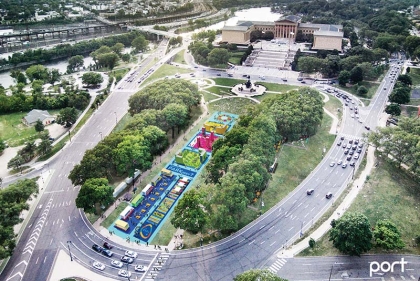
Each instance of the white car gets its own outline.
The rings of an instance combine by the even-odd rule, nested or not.
[[[119,276],[127,278],[131,277],[131,272],[124,270],[119,270],[118,273]]]
[[[331,162],[330,165],[330,167],[334,167],[335,166],[335,162]]]
[[[354,118],[354,114],[351,114],[351,118]]]
[[[148,268],[146,266],[142,265],[136,265],[135,267],[135,271],[140,272],[146,272]]]
[[[124,255],[135,259],[137,257],[137,253],[136,253],[132,251],[128,250],[124,253],[126,254]]]
[[[123,266],[123,263],[119,261],[115,260],[112,260],[111,263],[111,265],[115,267],[120,268]]]
[[[105,265],[97,261],[96,260],[93,264],[93,267],[99,270],[103,271],[105,269]]]

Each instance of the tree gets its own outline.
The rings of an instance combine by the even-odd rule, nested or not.
[[[4,259],[12,254],[16,244],[15,240],[16,236],[13,227],[17,224],[22,222],[21,213],[24,210],[28,210],[29,206],[27,201],[38,194],[38,185],[34,179],[23,179],[25,180],[20,180],[0,190],[0,259]]]
[[[359,96],[366,97],[367,92],[368,94],[368,89],[366,87],[362,85],[363,86],[359,86],[357,90],[357,93]]]
[[[350,72],[346,70],[342,70],[339,74],[338,79],[338,81],[341,86],[345,86],[349,81],[350,77]]]
[[[200,195],[196,190],[191,190],[185,193],[176,206],[174,210],[174,215],[171,221],[172,225],[177,228],[181,228],[193,233],[197,233],[202,231],[208,219],[208,212],[204,208],[203,203],[203,199]]]
[[[57,117],[56,122],[61,125],[64,125],[65,127],[69,127],[76,122],[78,115],[77,111],[73,106],[72,108],[68,107],[61,110],[60,111]]]
[[[27,79],[24,73],[19,69],[14,69],[13,71],[12,69],[10,76],[15,79],[16,84],[21,83],[25,85],[27,84]]]
[[[221,48],[216,48],[209,52],[207,59],[210,66],[211,65],[213,66],[227,64],[228,60],[229,62],[230,55],[228,51],[228,50]]]
[[[37,146],[37,151],[39,155],[44,155],[52,151],[52,147],[49,134],[47,130],[46,132],[41,133],[40,139],[41,137],[41,141]]]
[[[3,152],[7,147],[7,146],[4,140],[2,139],[0,139],[0,156]]]
[[[131,58],[130,54],[123,54],[121,57],[121,59],[125,62],[129,62]]]
[[[300,57],[298,60],[298,69],[305,73],[312,73],[320,71],[320,70],[324,64],[324,59],[316,58],[317,57],[312,57],[306,56],[308,57]]]
[[[87,180],[81,187],[76,200],[76,204],[77,208],[83,208],[86,213],[92,213],[97,214],[100,209],[104,206],[106,206],[113,202],[113,188],[109,184],[107,179],[101,178],[92,178]]]
[[[143,35],[139,35],[139,36],[135,38],[132,42],[132,46],[134,47],[137,52],[142,52],[147,50],[149,42],[147,41]]]
[[[112,51],[116,53],[119,56],[121,56],[122,52],[124,48],[124,44],[120,43],[116,43],[115,45],[111,47]]]
[[[45,66],[41,65],[33,65],[26,69],[26,75],[32,83],[33,80],[43,80],[43,81],[47,80],[48,76],[48,70]]]
[[[278,277],[277,275],[266,269],[261,270],[259,269],[252,269],[238,275],[234,277],[233,281],[286,281],[288,280]]]
[[[84,66],[84,57],[81,55],[77,55],[72,57],[68,60],[67,71],[69,73],[71,73],[80,68]]]
[[[382,248],[386,250],[399,249],[403,249],[405,246],[404,242],[401,239],[401,235],[396,226],[391,221],[387,220],[379,220],[376,225],[373,234],[375,246]]]
[[[363,71],[361,67],[357,66],[350,71],[350,80],[354,83],[356,84],[362,81],[363,81]]]
[[[86,73],[84,73],[82,77],[82,81],[83,83],[88,85],[88,86],[101,84],[103,82],[103,78],[101,74],[100,73],[88,72]]]
[[[119,59],[119,56],[115,53],[111,52],[109,53],[101,54],[97,56],[98,65],[100,66],[104,66],[109,68],[112,70],[115,66]]]
[[[311,249],[313,249],[315,247],[316,243],[316,241],[312,238],[310,238],[308,242]]]
[[[336,220],[335,226],[331,230],[329,234],[329,240],[333,242],[334,247],[335,247],[343,253],[354,256],[354,255],[359,256],[363,253],[369,251],[372,247],[372,232],[370,224],[368,219],[365,215],[357,213],[345,213],[340,219]]]
[[[35,130],[36,132],[40,132],[44,131],[44,125],[42,121],[38,119],[36,122],[34,128],[35,126]]]
[[[413,83],[412,80],[411,76],[407,74],[402,74],[398,76],[397,80],[408,86],[412,86]]]
[[[389,96],[389,100],[391,103],[404,104],[410,102],[410,94],[411,90],[409,87],[405,86],[399,86],[397,82],[393,90]]]
[[[175,136],[174,134],[175,128],[175,127],[179,127],[177,128],[183,127],[186,123],[188,116],[188,110],[185,105],[172,103],[170,104],[169,104],[163,109],[163,113],[167,122],[168,126],[172,128],[172,138],[176,137]]]
[[[401,110],[400,105],[395,103],[390,103],[392,104],[387,105],[385,109],[385,112],[388,114],[395,116],[399,116],[401,114]]]

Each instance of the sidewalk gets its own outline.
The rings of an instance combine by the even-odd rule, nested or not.
[[[309,241],[312,237],[316,242],[331,229],[330,221],[339,219],[350,206],[357,196],[359,192],[363,187],[367,177],[371,172],[374,167],[376,160],[374,154],[376,148],[369,146],[367,152],[367,161],[366,166],[358,178],[353,181],[350,191],[341,204],[336,208],[336,212],[332,215],[317,229],[311,233],[308,237],[284,250],[281,250],[277,255],[278,258],[289,258],[293,257],[298,254],[309,246]],[[387,116],[388,115],[384,113],[380,118],[378,126],[383,127],[386,125]]]

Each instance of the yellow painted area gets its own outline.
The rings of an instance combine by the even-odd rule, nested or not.
[[[217,134],[224,135],[226,132],[228,128],[228,126],[224,124],[209,121],[204,123],[205,130],[208,132],[214,132]]]

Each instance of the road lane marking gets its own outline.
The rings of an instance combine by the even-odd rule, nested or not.
[[[265,241],[263,241],[259,244],[261,244],[265,243]]]
[[[47,257],[45,255],[44,262],[45,264]]]
[[[272,246],[277,242],[275,240],[274,242],[269,245]]]
[[[305,219],[307,215],[308,215],[310,214],[308,212],[304,217]]]
[[[301,203],[297,206],[299,207],[304,203]]]
[[[278,229],[275,233],[276,234],[282,229]]]
[[[264,225],[259,228],[260,230],[266,226]]]
[[[288,231],[290,232],[294,227],[291,227]]]
[[[253,244],[255,241],[255,239],[249,243],[249,245]]]

